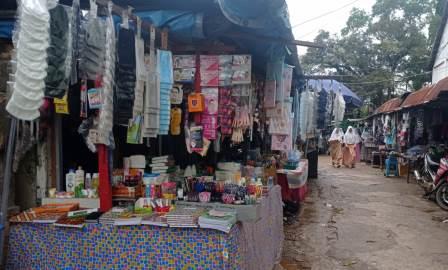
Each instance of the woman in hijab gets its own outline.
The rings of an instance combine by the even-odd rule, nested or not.
[[[340,168],[341,164],[342,156],[342,150],[343,132],[341,128],[335,128],[332,133],[331,136],[328,141],[329,141],[330,147],[330,152],[332,160],[332,164],[334,168],[335,167]]]
[[[356,159],[356,149],[355,151],[356,146],[360,141],[360,137],[352,126],[349,126],[344,136],[344,140],[343,140],[345,145],[343,153],[343,162],[344,166],[348,167],[353,168],[355,167]]]

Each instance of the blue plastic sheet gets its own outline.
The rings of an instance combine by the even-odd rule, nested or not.
[[[332,91],[335,92],[340,90],[343,96],[346,103],[351,105],[355,107],[361,107],[363,103],[363,101],[350,89],[347,86],[340,82],[335,80],[308,80],[308,85],[314,88],[321,88],[328,92]]]
[[[3,20],[1,21],[0,22],[0,38],[5,38],[10,39],[12,36],[12,32],[14,25],[14,20]]]

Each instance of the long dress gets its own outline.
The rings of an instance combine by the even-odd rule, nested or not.
[[[353,127],[349,126],[344,136],[344,140],[345,146],[343,152],[343,165],[347,167],[354,167],[356,162],[356,146],[360,143],[361,139],[357,132]]]
[[[330,145],[330,152],[333,166],[338,166],[341,164],[342,156],[342,145],[340,141],[339,140],[335,140],[333,141],[329,141]]]
[[[343,132],[341,128],[335,128],[332,133],[328,141],[330,145],[330,152],[332,160],[332,165],[335,166],[340,166],[342,158],[342,148]]]
[[[346,144],[343,151],[343,165],[347,167],[351,167],[355,165],[356,161],[356,149],[355,151],[356,145],[354,144]]]

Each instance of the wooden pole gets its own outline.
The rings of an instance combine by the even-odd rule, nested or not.
[[[10,121],[10,127],[8,139],[7,149],[5,161],[3,185],[2,191],[1,204],[0,220],[2,228],[0,228],[0,247],[2,251],[0,253],[0,268],[3,262],[3,252],[7,250],[4,246],[5,232],[5,227],[7,222],[8,210],[8,204],[9,198],[10,186],[12,175],[12,165],[14,153],[16,132],[18,121],[15,117],[12,117]]]

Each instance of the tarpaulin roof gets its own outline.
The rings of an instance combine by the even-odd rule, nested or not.
[[[402,102],[401,98],[397,98],[399,97],[388,100],[384,103],[378,108],[376,109],[375,114],[388,113],[392,112],[400,108],[400,105]]]
[[[200,42],[202,38],[221,41],[227,44],[235,45],[241,50],[253,55],[254,65],[261,68],[268,60],[276,60],[285,58],[286,62],[295,66],[295,74],[301,77],[302,73],[300,66],[296,46],[286,44],[284,40],[294,40],[289,20],[287,5],[285,0],[171,0],[114,0],[114,3],[122,7],[130,6],[134,8],[133,12],[142,18],[158,27],[167,27],[174,37],[180,37],[182,41],[189,40],[196,44]],[[15,0],[2,0],[0,4],[0,10],[16,10]],[[89,0],[80,0],[81,7],[88,8]],[[71,5],[72,0],[60,0],[61,4]],[[10,29],[14,21],[10,20]]]
[[[363,103],[363,101],[359,98],[357,94],[355,93],[345,85],[339,81],[326,79],[314,80],[316,79],[310,79],[312,80],[308,80],[308,84],[313,87],[316,88],[321,88],[327,91],[328,92],[332,91],[334,92],[341,91],[342,94],[346,103],[355,107],[361,107]]]

